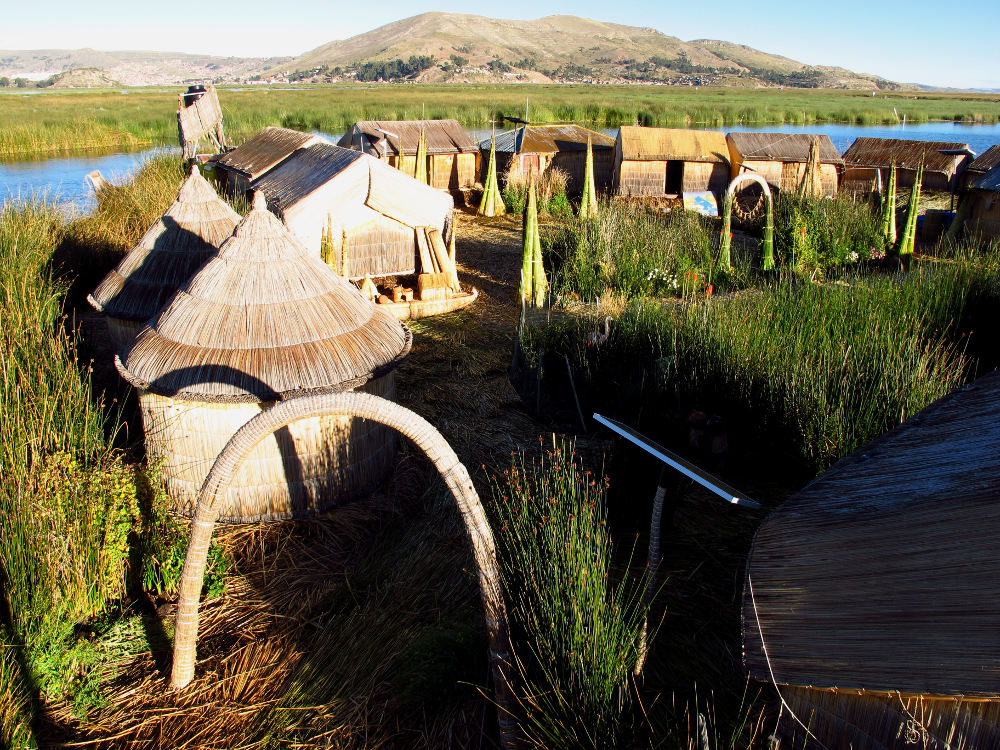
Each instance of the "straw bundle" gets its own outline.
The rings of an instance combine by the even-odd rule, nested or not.
[[[591,219],[596,218],[598,209],[597,204],[597,199],[594,175],[594,167],[592,143],[588,135],[584,180],[583,189],[579,213],[580,219]]]
[[[267,209],[259,193],[253,208],[211,260],[175,296],[167,307],[139,332],[118,363],[123,376],[139,389],[149,454],[163,460],[163,476],[178,511],[189,511],[214,458],[239,426],[271,402],[303,393],[347,390],[362,387],[373,393],[392,396],[392,369],[410,349],[409,331],[392,317],[376,309],[361,292],[303,247]],[[372,488],[391,465],[393,440],[383,428],[342,419],[309,421],[264,443],[230,491],[219,512],[223,520],[269,520],[306,515]]]
[[[503,216],[506,212],[506,208],[503,202],[498,185],[496,165],[496,152],[495,135],[491,139],[491,144],[487,174],[481,202],[477,214],[490,217]]]
[[[890,247],[894,246],[897,240],[897,234],[895,208],[896,200],[897,178],[896,164],[894,158],[890,164],[890,169],[886,193],[883,199],[881,227],[882,225],[882,233],[886,240],[886,244]]]
[[[109,332],[116,350],[130,342],[143,323],[153,317],[185,282],[215,253],[224,240],[230,236],[240,217],[215,191],[194,166],[180,189],[177,199],[147,231],[140,241],[102,281],[87,299],[93,307],[107,316]]]
[[[428,184],[427,164],[427,149],[426,132],[422,127],[419,137],[414,170],[413,178],[424,184]]]

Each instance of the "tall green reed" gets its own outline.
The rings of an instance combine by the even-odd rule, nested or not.
[[[564,443],[530,464],[521,453],[513,459],[512,466],[495,479],[493,509],[496,516],[498,549],[505,591],[510,606],[514,658],[520,684],[515,690],[522,715],[517,718],[528,741],[536,747],[585,748],[617,747],[627,743],[639,720],[629,677],[639,655],[639,641],[644,615],[641,602],[641,582],[614,582],[612,542],[606,520],[606,480],[583,469],[575,456],[573,443]]]

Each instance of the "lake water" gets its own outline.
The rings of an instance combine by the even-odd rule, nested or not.
[[[61,202],[71,210],[87,211],[95,206],[93,193],[84,178],[90,172],[96,169],[113,182],[125,182],[142,161],[157,153],[179,153],[179,148],[162,147],[137,153],[59,157],[36,161],[0,163],[0,206],[11,200],[42,195]],[[950,122],[934,122],[925,124],[868,127],[836,124],[821,124],[806,126],[733,126],[712,129],[725,132],[746,131],[826,134],[842,154],[858,136],[864,136],[968,143],[977,154],[1000,142],[1000,125],[966,125]],[[488,139],[491,131],[487,129],[469,129],[474,139]],[[617,127],[600,131],[613,137],[617,136]],[[335,143],[342,134],[322,134]]]
[[[117,184],[126,182],[141,162],[159,153],[180,153],[179,147],[160,147],[140,152],[58,157],[45,160],[0,163],[0,206],[11,200],[43,197],[60,202],[69,210],[88,211],[94,208],[96,204],[93,191],[84,177],[94,170],[100,170],[104,177]]]

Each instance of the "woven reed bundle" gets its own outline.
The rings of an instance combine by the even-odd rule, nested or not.
[[[188,279],[214,254],[240,221],[240,217],[216,192],[199,172],[197,166],[193,166],[190,175],[181,186],[176,200],[168,209],[147,231],[138,243],[102,281],[87,299],[93,307],[108,316],[109,332],[117,350],[129,342],[144,322],[153,317]]]
[[[167,307],[144,327],[116,361],[123,376],[139,389],[148,453],[162,461],[161,471],[177,511],[191,511],[198,490],[215,458],[238,427],[270,403],[296,394],[359,389],[392,397],[392,369],[409,350],[411,337],[405,326],[370,303],[359,290],[306,250],[266,208],[263,195],[257,194],[253,209],[210,261],[176,294]],[[341,416],[302,424],[266,441],[238,477],[219,513],[227,521],[273,520],[307,515],[373,488],[390,467],[394,449],[391,432]]]
[[[513,698],[510,686],[510,651],[508,627],[493,536],[477,492],[466,469],[448,443],[430,423],[410,410],[386,400],[361,393],[316,394],[291,399],[266,410],[242,427],[224,447],[201,488],[180,583],[170,686],[175,690],[185,688],[194,677],[199,617],[199,602],[208,550],[219,510],[220,500],[241,464],[262,440],[293,425],[299,420],[353,415],[377,422],[410,438],[431,461],[455,499],[473,551],[489,639],[489,650],[501,736],[501,748],[519,747],[519,736],[513,716]]]

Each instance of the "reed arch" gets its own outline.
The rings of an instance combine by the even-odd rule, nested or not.
[[[342,415],[372,420],[395,429],[413,441],[433,463],[455,500],[473,548],[489,637],[489,653],[499,713],[502,747],[516,747],[516,724],[513,719],[510,683],[510,656],[509,635],[493,536],[478,495],[466,469],[442,435],[425,419],[396,403],[363,392],[337,392],[301,396],[278,402],[251,419],[233,435],[214,463],[200,491],[191,529],[191,536],[180,581],[170,688],[181,689],[188,685],[194,676],[198,630],[199,602],[209,546],[218,515],[217,505],[246,455],[266,437],[297,420],[313,417]]]
[[[765,179],[759,174],[752,172],[742,172],[732,179],[727,188],[724,199],[722,235],[720,239],[720,252],[719,265],[725,271],[731,270],[731,243],[732,239],[731,224],[732,209],[736,191],[744,182],[755,182],[763,188],[766,204],[766,215],[764,235],[762,246],[763,255],[762,264],[762,270],[767,271],[773,270],[774,266],[773,247],[773,199],[770,187]]]

